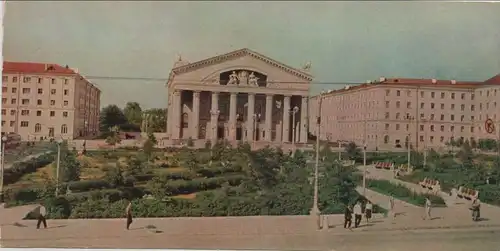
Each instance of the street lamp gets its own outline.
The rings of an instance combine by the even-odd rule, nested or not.
[[[365,141],[363,148],[363,180],[363,196],[366,196],[366,180],[367,170],[366,159],[366,155],[367,145]]]
[[[84,129],[85,135],[84,133],[85,139],[87,137],[88,133],[88,122],[86,119],[84,122]]]
[[[257,114],[253,114],[253,121],[254,125],[253,136],[253,147],[255,150],[257,138],[258,123],[261,117],[261,114],[259,113]]]
[[[313,204],[312,208],[310,212],[311,215],[316,215],[317,219],[318,229],[320,228],[320,211],[318,207],[318,187],[319,165],[319,159],[320,137],[320,132],[322,104],[322,100],[323,96],[326,92],[322,91],[319,96],[318,99],[318,114],[316,122],[317,123],[316,148],[315,164],[314,181],[314,189]]]
[[[422,119],[422,121],[424,124],[424,142],[423,159],[423,167],[425,171],[427,159],[427,135],[426,130],[427,132],[426,122],[428,122],[432,121],[432,118],[428,119]]]
[[[220,111],[221,110],[217,110],[215,111],[211,111],[211,115],[215,117],[215,123],[212,124],[212,137],[213,139],[211,143],[212,147],[214,147],[215,143],[218,139],[218,134],[217,130],[218,126],[218,122]]]
[[[295,123],[296,114],[298,113],[299,109],[296,105],[290,112],[292,115],[292,121],[293,125],[292,130],[292,147],[293,149],[292,156],[293,158],[296,150],[295,144],[296,138],[296,121]]]
[[[1,164],[0,173],[1,178],[0,181],[0,203],[3,203],[4,201],[4,195],[3,191],[4,181],[4,165],[5,161],[4,160],[5,146],[7,142],[8,139],[7,136],[3,136],[1,139],[1,161],[0,166]]]
[[[56,142],[57,146],[57,150],[56,175],[56,189],[55,193],[57,197],[59,193],[59,184],[60,178],[59,180],[60,172],[60,157],[61,149],[62,139],[58,139]]]
[[[411,151],[410,145],[411,143],[411,133],[408,133],[407,147],[408,155],[408,161],[407,163],[409,169],[410,167]],[[415,117],[411,116],[408,113],[407,115],[404,119],[408,121],[409,125],[411,122],[411,121],[415,120]],[[411,128],[408,129],[411,130]]]

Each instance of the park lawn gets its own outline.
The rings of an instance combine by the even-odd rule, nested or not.
[[[159,175],[163,174],[176,173],[183,172],[189,170],[188,168],[182,167],[173,167],[171,168],[158,168],[152,169],[154,173]]]

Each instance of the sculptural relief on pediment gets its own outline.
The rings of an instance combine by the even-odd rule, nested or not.
[[[233,70],[228,72],[224,72],[219,75],[221,85],[240,86],[263,87],[267,87],[267,76],[263,74],[257,72],[244,70]]]

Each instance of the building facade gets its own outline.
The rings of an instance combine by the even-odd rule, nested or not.
[[[40,138],[56,138],[71,139],[79,137],[86,137],[96,135],[99,131],[100,96],[101,92],[96,86],[79,74],[77,70],[55,64],[12,62],[4,62],[2,81],[2,124],[1,129],[2,133],[18,133],[23,140],[40,140]]]
[[[464,140],[495,139],[499,138],[500,106],[500,75],[483,82],[467,82],[451,80],[419,79],[387,79],[383,78],[375,82],[354,86],[347,86],[343,89],[331,91],[312,97],[310,101],[310,126],[312,135],[318,135],[317,116],[321,113],[320,130],[320,139],[334,141],[352,141],[360,145],[366,144],[368,149],[384,149],[405,148],[408,140],[413,147],[420,149],[444,147],[447,142],[460,139]],[[485,129],[485,123],[487,119],[492,119],[497,126],[495,133],[488,133]],[[321,109],[318,107],[321,99]]]
[[[308,102],[309,86],[312,76],[305,70],[299,70],[285,65],[249,49],[242,49],[193,63],[189,63],[179,59],[172,70],[167,84],[168,100],[167,138],[174,141],[190,139],[201,141],[227,140],[233,143],[239,141],[254,142],[259,145],[279,145],[294,142],[307,142],[308,122]]]

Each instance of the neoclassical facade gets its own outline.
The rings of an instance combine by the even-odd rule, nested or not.
[[[239,141],[255,142],[261,145],[271,145],[291,143],[306,143],[308,131],[308,103],[309,87],[312,77],[307,71],[310,66],[305,66],[303,70],[292,68],[249,49],[242,49],[193,63],[185,62],[179,57],[171,72],[167,84],[168,102],[167,139],[177,141],[189,139],[206,141],[227,140],[233,143]]]

